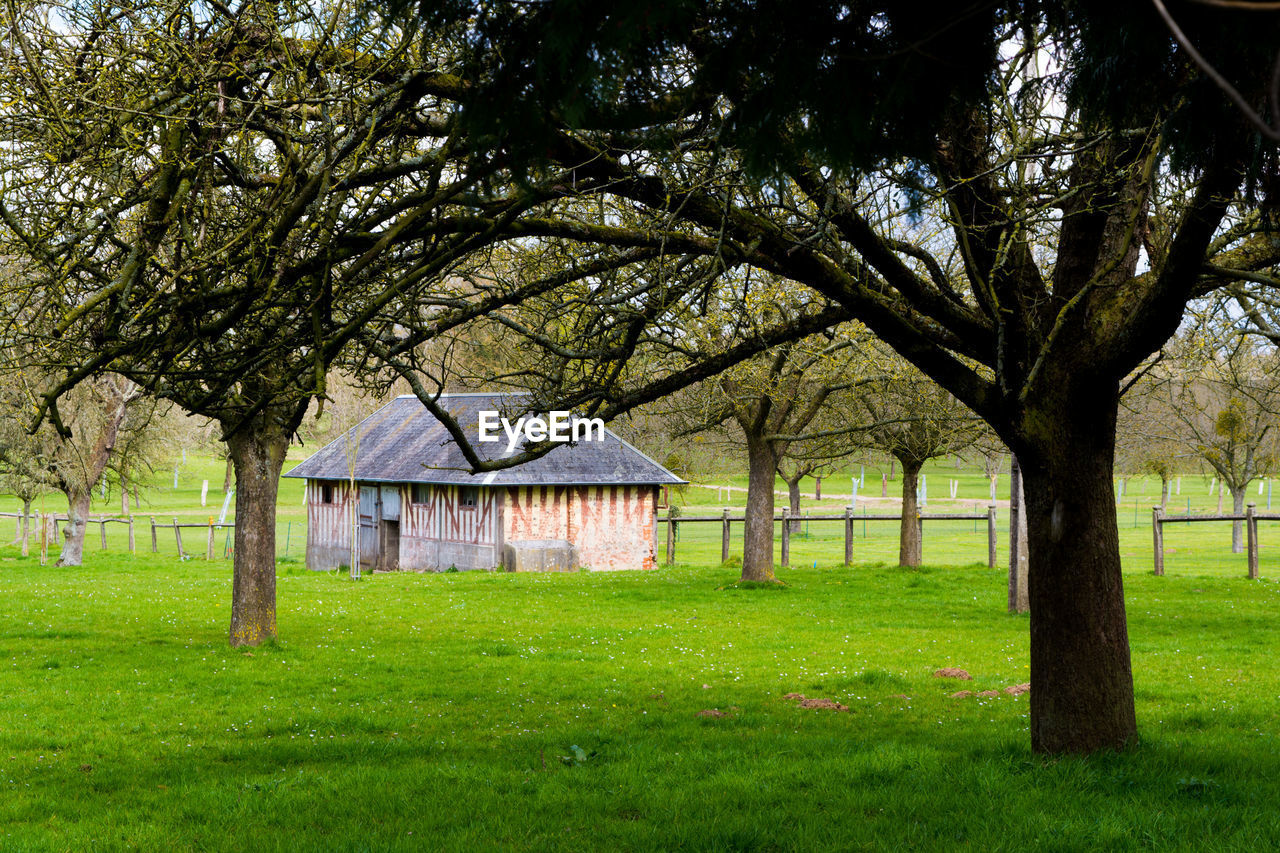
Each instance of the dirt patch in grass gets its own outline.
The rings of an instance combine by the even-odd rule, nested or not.
[[[818,709],[840,711],[848,711],[849,707],[829,698],[806,698],[804,694],[792,692],[784,695],[784,699],[796,702],[799,708],[810,709]]]
[[[729,712],[722,711],[718,709],[713,708],[709,709],[704,709],[697,712],[695,716],[705,718],[722,718],[730,716]]]
[[[962,699],[974,697],[983,698],[994,698],[1004,695],[1016,696],[1021,695],[1030,691],[1030,683],[1022,683],[1024,684],[1011,685],[1006,687],[1001,690],[995,689],[984,690],[976,692],[968,690],[963,690],[950,694],[950,698],[957,699]]]
[[[849,711],[848,707],[834,700],[827,698],[813,698],[811,699],[803,699],[798,702],[798,707],[806,709],[821,709],[839,711]]]
[[[965,670],[961,668],[952,667],[948,667],[937,670],[933,673],[933,677],[938,678],[952,678],[964,680],[971,680],[972,676]]]

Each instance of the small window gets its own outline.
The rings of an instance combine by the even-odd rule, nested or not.
[[[333,482],[320,482],[320,503],[327,504],[335,504],[335,490]]]
[[[479,487],[469,486],[462,486],[459,491],[459,506],[466,508],[473,508],[478,505],[479,491]]]
[[[428,484],[417,483],[412,485],[412,494],[411,501],[415,504],[425,504],[430,503],[432,495],[432,487]]]

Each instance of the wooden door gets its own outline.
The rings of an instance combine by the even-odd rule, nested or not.
[[[380,552],[378,487],[361,484],[359,492],[359,544],[360,558],[362,566],[377,566]]]

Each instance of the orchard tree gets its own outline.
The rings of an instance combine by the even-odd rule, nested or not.
[[[1243,196],[1253,186],[1264,203],[1275,157],[1255,154],[1249,127],[1165,29],[1154,11],[1139,4],[968,4],[808,3],[803,11],[764,4],[602,4],[585,13],[570,4],[454,3],[433,7],[426,20],[450,22],[468,35],[463,124],[514,148],[526,142],[530,175],[571,168],[582,203],[628,212],[604,224],[546,223],[544,233],[597,245],[635,245],[661,235],[667,256],[710,257],[726,268],[754,268],[807,286],[852,315],[987,422],[1018,457],[1025,478],[1031,563],[1031,738],[1036,751],[1060,753],[1124,747],[1137,733],[1112,484],[1116,418],[1122,380],[1177,329],[1187,300],[1273,265],[1277,254]],[[1199,47],[1230,79],[1262,81],[1276,42],[1271,21],[1219,21],[1220,11],[1185,9],[1184,27],[1195,26]],[[587,389],[584,369],[563,375],[560,397],[623,412],[662,382],[644,376]],[[912,227],[921,221],[946,223],[950,240]],[[609,352],[611,366],[636,351],[632,344]],[[1244,92],[1260,104],[1265,84]]]
[[[96,375],[115,374],[218,424],[236,476],[236,533],[230,643],[249,646],[275,637],[275,512],[277,484],[288,445],[312,401],[325,399],[330,368],[371,321],[394,306],[419,313],[418,332],[428,338],[502,305],[574,279],[572,269],[509,289],[460,290],[447,276],[450,265],[497,238],[524,210],[562,191],[506,178],[499,161],[460,149],[450,115],[462,81],[437,69],[448,58],[448,41],[347,2],[203,4],[167,0],[148,4],[9,3],[0,15],[6,43],[0,75],[0,121],[6,141],[0,189],[0,249],[23,262],[26,275],[12,283],[6,301],[26,312],[14,326],[47,371],[61,376],[44,394],[33,422],[45,417],[64,435],[73,430],[63,413],[67,394]],[[592,270],[630,260],[627,249],[597,252]],[[396,330],[379,327],[374,343],[394,347]]]
[[[920,534],[918,497],[920,472],[926,461],[970,448],[983,433],[980,421],[948,392],[921,374],[902,364],[890,354],[881,360],[881,374],[862,386],[857,399],[869,429],[863,434],[866,445],[892,456],[902,467],[902,490],[899,566],[914,567],[922,564],[922,543]]]
[[[857,341],[839,334],[821,335],[784,345],[732,367],[692,391],[693,397],[702,397],[691,410],[683,413],[688,425],[681,431],[687,435],[702,433],[729,424],[734,438],[740,438],[748,464],[748,488],[745,512],[742,581],[774,582],[774,549],[775,481],[788,459],[822,453],[815,445],[820,439],[829,447],[834,433],[848,433],[847,425],[832,430],[825,408],[833,397],[857,386],[858,371],[855,365],[860,353]]]
[[[1174,354],[1160,388],[1165,396],[1163,404],[1173,436],[1183,444],[1183,450],[1208,468],[1232,497],[1232,514],[1243,515],[1248,487],[1252,482],[1275,472],[1279,447],[1275,423],[1280,414],[1280,361],[1273,346],[1264,344],[1255,337],[1242,335],[1225,323],[1204,323],[1179,336],[1168,349]],[[1244,552],[1243,521],[1232,522],[1232,552]]]
[[[44,387],[34,379],[40,371],[9,367],[0,396],[5,415],[0,436],[0,464],[13,492],[24,500],[24,546],[27,530],[25,518],[29,514],[31,498],[46,490],[58,490],[66,496],[68,517],[57,566],[81,565],[93,490],[106,480],[111,468],[127,471],[132,465],[146,465],[143,446],[151,441],[156,428],[157,402],[143,394],[138,386],[120,376],[98,376],[79,385],[64,398],[62,417],[69,434],[59,434],[46,423],[33,433],[26,430]]]

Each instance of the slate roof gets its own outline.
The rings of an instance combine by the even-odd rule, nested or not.
[[[584,441],[555,448],[544,456],[515,467],[473,475],[463,455],[442,424],[412,395],[398,397],[284,475],[299,478],[344,480],[350,477],[347,458],[348,436],[358,436],[355,479],[367,482],[423,483],[508,486],[520,485],[679,484],[685,482],[606,428],[604,441]],[[467,432],[482,459],[500,458],[506,453],[506,437],[500,428],[501,441],[478,443],[478,412],[493,409],[513,422],[528,411],[521,404],[521,394],[441,394],[439,401]]]

